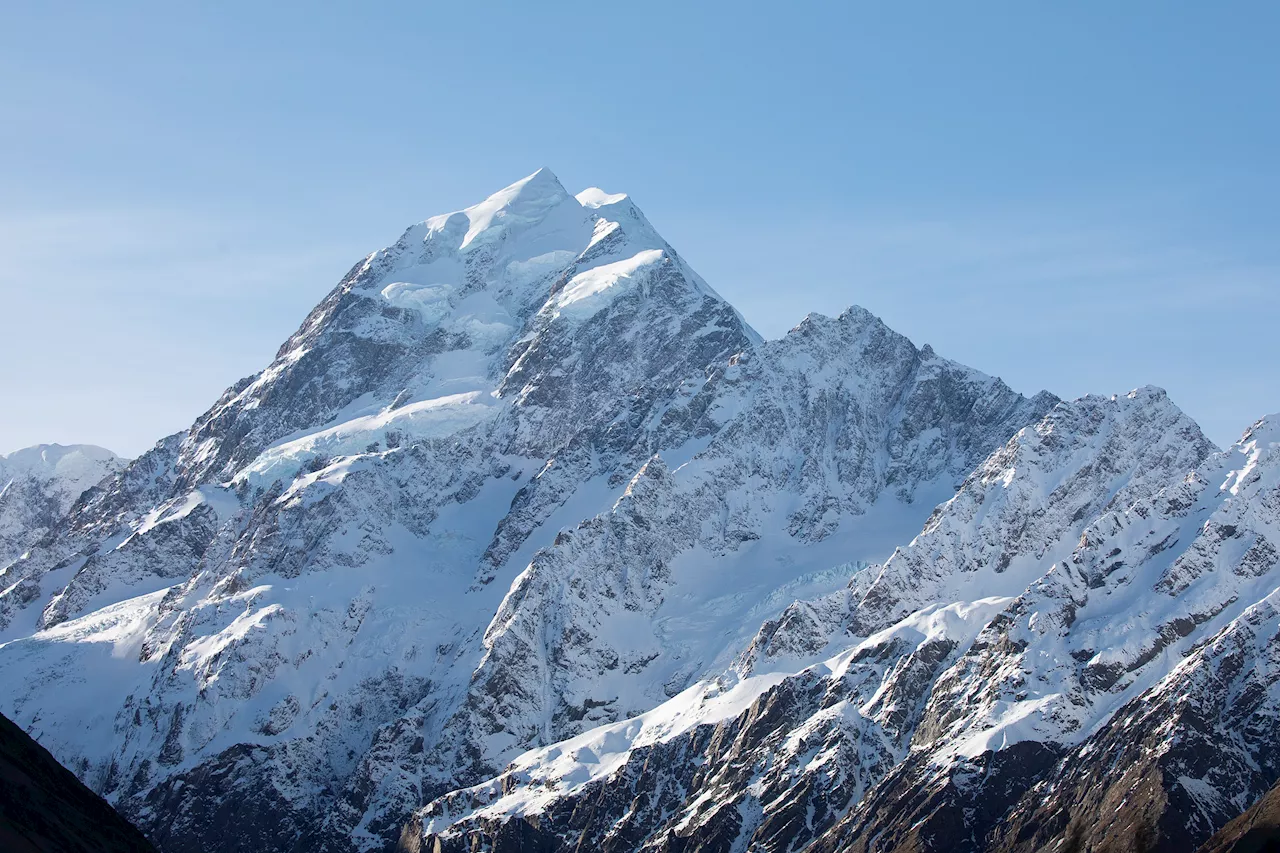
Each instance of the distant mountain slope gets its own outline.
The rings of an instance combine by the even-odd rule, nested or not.
[[[0,716],[0,849],[7,853],[155,853],[155,849],[142,834],[54,759],[52,755],[5,717]]]
[[[128,462],[105,449],[91,445],[70,445],[45,444],[26,448],[0,457],[0,568],[17,558],[54,527],[86,489],[123,469]]]

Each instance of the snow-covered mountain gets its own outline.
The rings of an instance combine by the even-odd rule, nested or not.
[[[1154,388],[1123,396],[1064,402],[980,464],[914,539],[883,562],[855,574],[842,592],[795,604],[765,625],[734,667],[645,714],[523,755],[497,778],[430,803],[408,827],[409,847],[429,839],[434,849],[860,851],[1192,850],[1280,779],[1280,556],[1280,418],[1260,420],[1229,451],[1215,452],[1196,426]]]
[[[591,188],[573,197],[544,169],[470,208],[415,224],[393,245],[362,260],[315,309],[262,372],[235,385],[186,431],[169,437],[82,499],[0,578],[0,708],[148,832],[164,851],[379,850],[395,844],[409,815],[433,799],[499,774],[512,759],[566,738],[591,737],[702,694],[727,696],[714,679],[734,667],[753,685],[795,674],[765,662],[813,654],[814,636],[757,638],[760,625],[794,621],[792,601],[814,600],[833,630],[857,630],[874,616],[835,605],[918,530],[978,465],[1026,426],[1061,412],[1049,393],[1028,400],[994,379],[917,347],[859,308],[832,319],[812,314],[781,340],[765,342],[678,256],[627,197]],[[1071,503],[1072,511],[1102,511],[1199,462],[1210,449],[1191,424],[1152,402],[1153,417],[1168,429],[1116,427],[1069,458],[1114,438],[1119,470],[1096,473],[1116,493]],[[926,593],[897,588],[894,607],[928,607]],[[989,602],[955,617],[976,634]]]
[[[861,308],[830,318],[811,314],[780,340],[764,341],[662,239],[628,197],[591,188],[573,197],[544,169],[467,209],[426,220],[355,265],[260,373],[234,385],[190,427],[130,463],[46,452],[45,468],[6,458],[0,517],[12,554],[0,571],[0,708],[170,852],[283,850],[950,851],[1193,849],[1280,779],[1280,435],[1275,417],[1261,421],[1222,452],[1157,388],[1063,402],[1044,392],[1028,400],[994,379],[917,347]]]
[[[0,567],[15,560],[47,533],[71,508],[84,491],[122,469],[129,462],[103,448],[91,445],[70,445],[46,444],[22,449],[0,458]]]

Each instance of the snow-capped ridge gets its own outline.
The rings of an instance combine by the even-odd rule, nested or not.
[[[1256,491],[1260,481],[1274,469],[1280,472],[1280,415],[1269,415],[1252,424],[1223,456],[1231,459],[1236,465],[1227,474],[1219,490],[1238,496],[1243,490]]]
[[[1237,440],[1236,445],[1241,446],[1248,444],[1252,444],[1256,446],[1274,446],[1280,443],[1280,413],[1273,413],[1262,417],[1245,430],[1240,439]]]
[[[865,308],[856,304],[852,304],[835,316],[816,311],[811,311],[805,314],[801,321],[788,330],[787,334],[837,326],[844,327],[857,327],[868,326],[888,328],[880,318]]]
[[[81,470],[115,460],[128,461],[105,448],[96,445],[84,444],[65,445],[50,443],[36,445],[20,449],[5,455],[0,455],[0,478],[11,477],[21,474],[36,474],[44,476],[80,477]]]
[[[1169,396],[1166,390],[1162,387],[1152,384],[1146,384],[1137,387],[1122,395],[1113,395],[1113,399],[1123,396],[1130,400],[1141,401],[1157,401],[1168,400]]]
[[[0,569],[23,553],[27,547],[37,541],[63,517],[87,490],[124,468],[129,462],[106,449],[95,445],[78,445],[42,444],[21,449],[0,457]],[[0,575],[0,589],[5,588],[7,578]]]

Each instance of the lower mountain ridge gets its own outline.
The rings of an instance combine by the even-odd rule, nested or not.
[[[427,219],[354,266],[261,372],[232,386],[192,425],[68,500],[0,570],[0,708],[169,853],[307,850],[920,851],[1110,850],[1137,840],[1153,851],[1192,851],[1277,782],[1280,750],[1280,467],[1275,418],[1261,420],[1223,452],[1157,388],[1063,401],[1046,392],[1025,398],[996,379],[917,346],[863,309],[806,317],[782,339],[765,341],[662,238],[628,197],[592,188],[571,196],[545,168],[467,209]]]
[[[129,463],[106,449],[90,445],[70,445],[47,444],[30,447],[0,457],[0,567],[16,560],[51,531],[85,491],[124,468]]]
[[[1216,453],[1160,392],[1146,388],[1125,397],[1064,403],[980,465],[914,540],[883,563],[856,573],[843,593],[793,605],[764,627],[732,669],[638,718],[527,753],[494,780],[439,798],[406,827],[405,849],[464,850],[1036,851],[1049,849],[1191,851],[1280,779],[1280,594],[1274,538],[1280,534],[1280,433],[1274,420],[1259,422],[1230,450]]]
[[[1201,848],[1200,853],[1275,853],[1280,850],[1280,784],[1274,786],[1244,813],[1230,821]]]

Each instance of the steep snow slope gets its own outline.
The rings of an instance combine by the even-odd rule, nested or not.
[[[91,445],[65,446],[50,444],[30,447],[0,457],[0,566],[10,563],[43,537],[71,507],[84,491],[125,466],[128,462],[105,449]]]
[[[625,721],[522,756],[500,778],[440,799],[423,811],[409,833],[449,850],[534,844],[543,849],[667,850],[1044,850],[1072,835],[1104,849],[1141,831],[1163,850],[1190,850],[1280,777],[1280,702],[1274,598],[1280,585],[1273,542],[1280,508],[1280,449],[1271,420],[1258,423],[1232,450],[1216,454],[1194,425],[1156,389],[1141,389],[1122,398],[1086,398],[1059,406],[981,464],[911,543],[880,565],[857,573],[843,593],[794,605],[766,624],[732,672],[691,689],[696,697],[731,685],[745,710],[733,718],[713,710],[702,720],[673,701],[681,726],[655,734],[645,720]],[[1007,836],[995,833],[1010,808],[1014,814]]]
[[[261,373],[235,385],[187,431],[168,438],[80,503],[40,546],[5,569],[0,587],[0,680],[18,687],[0,698],[1,707],[147,830],[165,850],[380,849],[393,842],[406,815],[432,797],[490,776],[523,750],[648,710],[729,662],[759,624],[797,598],[840,590],[862,562],[884,558],[977,463],[1056,402],[1047,394],[1028,401],[996,380],[917,348],[859,308],[834,319],[810,316],[781,341],[764,342],[666,245],[627,197],[590,189],[574,198],[544,169],[469,209],[426,220],[354,267]],[[219,832],[233,814],[238,833]]]

